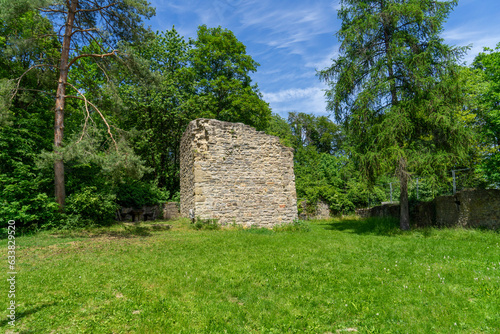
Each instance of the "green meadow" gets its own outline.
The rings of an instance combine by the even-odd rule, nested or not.
[[[146,223],[139,226],[120,224],[111,227],[65,231],[48,231],[16,237],[16,327],[8,325],[6,306],[9,302],[7,280],[0,284],[1,330],[14,333],[346,333],[500,333],[500,234],[494,231],[455,229],[417,229],[407,232],[399,231],[397,222],[385,219],[363,220],[353,217],[324,221],[309,221],[291,228],[278,228],[274,230],[230,228],[220,229],[194,229],[186,219],[167,223],[172,227],[168,229]],[[0,241],[5,254],[4,272],[7,277],[7,240]]]

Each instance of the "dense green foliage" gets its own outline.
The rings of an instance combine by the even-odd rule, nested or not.
[[[259,65],[246,51],[245,45],[230,31],[221,27],[200,26],[194,39],[187,40],[174,29],[154,34],[141,25],[142,19],[154,13],[144,0],[122,1],[80,1],[75,16],[79,29],[72,35],[64,107],[64,140],[54,155],[54,101],[64,40],[61,28],[66,14],[61,12],[73,1],[2,1],[0,24],[0,217],[3,225],[10,219],[15,219],[21,228],[69,227],[110,223],[117,205],[139,207],[167,200],[179,201],[179,147],[182,134],[190,120],[202,117],[244,123],[279,137],[282,143],[295,149],[294,156],[297,196],[311,212],[319,200],[326,202],[333,213],[348,213],[357,208],[392,200],[407,193],[410,200],[429,200],[439,194],[452,192],[451,170],[455,171],[458,187],[498,187],[500,183],[499,100],[500,46],[480,54],[470,68],[456,66],[456,61],[463,50],[448,48],[439,37],[443,22],[456,1],[369,1],[345,0],[339,14],[344,23],[338,35],[342,43],[340,56],[319,75],[333,86],[327,94],[330,108],[337,118],[335,123],[327,117],[291,111],[286,119],[272,113],[251,77]],[[68,209],[58,213],[54,198],[54,164],[63,158]],[[120,6],[109,22],[102,6]],[[97,12],[86,16],[85,11],[92,8]]]
[[[0,41],[0,70],[2,159],[1,178],[3,182],[0,200],[3,204],[0,215],[4,220],[15,219],[22,226],[71,227],[89,224],[106,224],[112,218],[117,204],[132,207],[155,204],[168,199],[179,200],[179,148],[181,136],[189,121],[201,117],[246,123],[261,129],[267,126],[271,113],[268,104],[263,101],[257,86],[252,84],[250,73],[255,72],[258,65],[245,51],[245,47],[228,29],[200,27],[197,39],[187,42],[173,29],[164,33],[148,34],[123,46],[127,52],[117,62],[108,57],[78,57],[78,52],[85,54],[98,54],[104,51],[102,45],[109,36],[98,36],[88,43],[77,39],[73,40],[76,49],[66,93],[76,98],[65,101],[65,146],[57,148],[57,154],[52,153],[53,101],[52,94],[57,73],[54,61],[58,59],[60,44],[57,39],[36,39],[38,32],[50,33],[53,29],[50,21],[39,16],[37,10],[29,11],[29,5],[4,14],[1,28],[5,35]],[[55,213],[52,169],[59,159],[64,159],[65,187],[69,206],[66,213]],[[35,43],[18,46],[23,39],[34,39]],[[11,20],[18,14],[22,13],[22,21]],[[93,204],[81,205],[86,198]],[[76,223],[78,217],[82,217],[82,222]],[[14,94],[18,84],[20,89]]]
[[[355,208],[367,206],[371,203],[379,203],[386,200],[384,192],[380,186],[370,188],[361,175],[355,168],[347,148],[343,142],[344,137],[341,127],[324,116],[315,116],[303,113],[291,112],[287,121],[278,115],[273,114],[266,132],[279,137],[284,144],[294,148],[294,170],[296,178],[296,186],[300,214],[304,210],[302,204],[305,200],[306,214],[313,214],[319,200],[328,204],[332,213],[336,214],[352,212]]]
[[[465,126],[456,115],[456,110],[462,105],[463,91],[458,83],[459,69],[456,62],[463,50],[447,47],[439,36],[445,19],[457,1],[384,0],[380,1],[343,0],[338,14],[343,24],[337,35],[341,43],[340,54],[330,67],[320,72],[321,78],[330,84],[331,90],[327,92],[328,106],[335,114],[337,120],[344,122],[353,155],[358,167],[372,182],[382,175],[391,174],[397,176],[400,181],[401,229],[409,229],[408,195],[407,190],[410,175],[415,174],[437,179],[443,178],[451,167],[462,162],[466,155],[469,136]]]
[[[143,60],[149,75],[136,81],[132,80],[120,87],[122,99],[127,112],[121,117],[122,127],[127,130],[136,130],[132,140],[137,151],[154,171],[148,178],[172,193],[179,192],[179,149],[181,137],[187,125],[191,120],[202,117],[243,123],[262,129],[267,125],[271,112],[269,106],[263,100],[256,86],[251,85],[250,72],[256,71],[257,63],[246,53],[244,45],[236,39],[233,33],[226,29],[201,26],[198,31],[198,38],[187,43],[174,28],[164,33],[158,33],[150,39],[137,47],[137,53]]]
[[[89,106],[99,114],[106,125],[110,137],[112,137],[111,129],[102,112],[85,96],[85,92],[93,86],[77,85],[91,80],[85,80],[78,82],[71,80],[70,75],[79,63],[87,64],[89,59],[117,58],[121,63],[129,59],[125,46],[130,43],[134,43],[146,37],[148,32],[141,21],[154,15],[154,11],[145,0],[106,0],[97,2],[90,0],[70,0],[66,1],[48,0],[36,1],[2,1],[0,19],[8,26],[19,20],[28,16],[35,27],[43,25],[42,31],[32,30],[31,36],[16,36],[16,31],[9,28],[6,32],[10,40],[8,47],[14,51],[13,55],[16,59],[31,48],[30,44],[35,40],[34,44],[50,41],[57,41],[56,45],[49,48],[58,50],[48,57],[32,55],[25,73],[39,67],[45,67],[51,70],[58,79],[52,81],[51,88],[43,91],[54,96],[54,195],[59,206],[59,211],[63,213],[66,196],[66,184],[63,158],[61,150],[64,145],[65,119],[71,109],[66,101],[68,99],[76,99],[84,102],[86,111],[85,128],[90,117]],[[21,83],[24,74],[17,78],[9,78],[13,83],[13,96],[19,92],[19,88],[24,89]],[[99,67],[104,72],[104,66]],[[27,27],[28,31],[33,27]]]
[[[49,39],[41,41],[35,39],[19,52],[14,42],[19,39],[32,39],[34,34],[51,32],[52,28],[49,21],[32,12],[28,12],[15,21],[7,22],[0,18],[0,89],[1,93],[0,110],[0,226],[5,227],[9,219],[17,220],[20,227],[37,226],[58,219],[57,207],[53,200],[53,177],[49,174],[41,173],[35,164],[42,150],[50,150],[52,146],[53,118],[50,111],[53,104],[51,97],[44,93],[56,76],[49,68],[40,66],[26,72],[30,66],[40,64],[37,62],[57,57],[57,40]],[[12,79],[22,77],[23,88],[16,96],[11,93],[18,83]]]
[[[19,286],[16,296],[19,301],[16,316],[16,331],[28,333],[127,333],[350,333],[387,333],[497,333],[500,326],[500,291],[498,287],[500,276],[498,232],[460,229],[416,229],[410,232],[400,232],[396,220],[371,219],[367,221],[348,219],[308,222],[309,230],[276,233],[267,229],[246,229],[193,230],[189,221],[170,221],[171,229],[167,231],[156,231],[154,226],[143,222],[140,226],[116,225],[106,228],[79,229],[53,233],[43,232],[35,236],[19,237]],[[0,286],[0,304],[8,304],[7,283]],[[0,331],[11,329],[6,320],[0,323]],[[8,242],[2,239],[0,245],[4,250]]]
[[[19,222],[19,228],[31,225],[42,225],[46,222],[52,222],[59,218],[57,211],[57,206],[47,190],[51,189],[52,181],[51,177],[40,172],[36,166],[36,159],[41,149],[45,148],[46,140],[38,135],[35,128],[18,128],[10,127],[0,127],[0,220],[2,228],[7,226],[7,222],[12,219]]]
[[[480,53],[476,58],[472,66],[479,71],[484,82],[484,86],[478,98],[479,107],[477,110],[477,119],[480,126],[478,127],[481,137],[481,141],[485,149],[483,155],[482,169],[484,169],[488,182],[500,187],[500,42],[494,50],[486,49],[484,53]]]
[[[144,62],[144,71],[149,74],[139,77],[125,78],[126,84],[119,86],[120,94],[123,100],[123,109],[120,122],[122,128],[132,132],[131,140],[134,144],[135,150],[147,163],[152,168],[153,174],[147,176],[161,187],[173,192],[177,191],[179,187],[179,153],[180,139],[185,128],[190,121],[202,113],[204,103],[196,93],[194,73],[189,67],[189,44],[173,29],[162,34],[158,33],[152,38],[137,46],[137,54]]]
[[[197,90],[206,101],[206,106],[209,117],[230,122],[241,122],[253,126],[259,131],[266,127],[271,113],[268,104],[262,100],[262,96],[258,89],[257,85],[251,85],[250,73],[255,72],[259,64],[246,54],[246,48],[243,43],[237,40],[233,33],[227,29],[219,28],[208,28],[204,25],[199,27],[196,40],[192,41],[193,47],[191,60],[197,83]]]

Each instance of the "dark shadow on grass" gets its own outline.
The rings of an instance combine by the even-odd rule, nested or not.
[[[399,221],[393,218],[371,217],[373,218],[361,219],[350,219],[334,220],[320,224],[325,230],[339,231],[363,235],[369,235],[388,236],[399,235],[403,233],[399,228]]]
[[[17,326],[18,321],[24,317],[36,313],[45,308],[50,307],[57,305],[57,303],[53,302],[49,303],[34,307],[34,308],[29,309],[22,312],[19,312],[18,308],[16,308],[15,318],[15,322],[14,322]],[[9,323],[12,320],[8,318],[5,319],[0,321],[0,328],[3,327],[14,330],[14,332],[17,332],[15,327],[10,326]],[[19,333],[33,333],[35,332],[29,331],[23,331]]]

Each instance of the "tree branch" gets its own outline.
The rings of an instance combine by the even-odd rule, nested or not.
[[[40,8],[38,9],[42,12],[51,13],[58,13],[67,14],[67,11],[52,9],[44,9]]]
[[[106,6],[90,9],[81,9],[76,11],[79,12],[91,12],[100,11],[110,7],[114,6],[118,4],[117,1]]]
[[[17,80],[17,84],[12,95],[10,99],[11,100],[14,98],[17,93],[17,92],[19,89],[20,83],[23,77],[30,71],[35,68],[42,67],[55,67],[54,65],[46,64],[38,64],[40,65],[36,65],[32,66],[25,71]]]
[[[107,127],[107,131],[115,146],[116,151],[118,151],[118,147],[116,142],[112,134],[110,126],[101,112],[94,104],[87,100],[87,99],[83,93],[78,90],[75,86],[69,83],[66,83],[78,92],[77,93],[82,97],[66,95],[66,97],[71,98],[79,99],[84,101],[87,113],[89,114],[88,108],[87,104],[91,105],[99,114],[102,119]],[[86,118],[86,121],[84,129],[85,130],[88,118]],[[80,138],[79,142],[82,139]],[[83,134],[82,132],[82,136],[83,138]]]
[[[19,88],[16,90],[21,91],[30,91],[42,93],[50,96],[54,97],[56,96],[43,90],[32,89],[24,88]]]
[[[74,30],[71,34],[72,37],[75,33],[80,33],[92,31],[98,31],[98,29],[96,28],[91,28],[87,29],[80,29]]]
[[[105,54],[83,54],[76,57],[71,60],[68,64],[68,68],[70,68],[78,59],[86,57],[101,58],[103,58],[111,56],[116,56],[116,52],[117,54],[118,50],[113,50],[112,52]]]
[[[108,44],[107,45],[110,49],[111,47],[112,46],[105,42],[104,38],[101,37],[98,30],[97,31],[97,35],[99,35],[102,39],[102,43],[97,40],[94,36],[88,32],[84,32],[82,35],[82,39],[86,39],[89,45],[94,41],[97,46],[104,52],[106,52],[104,46],[104,44]]]

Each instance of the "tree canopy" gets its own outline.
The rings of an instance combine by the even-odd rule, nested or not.
[[[212,117],[223,121],[242,122],[253,126],[260,130],[265,128],[271,114],[269,106],[263,99],[257,85],[252,85],[250,73],[255,72],[259,64],[246,54],[246,46],[238,40],[230,30],[219,27],[213,29],[203,25],[198,28],[196,40],[192,41],[193,48],[192,55],[192,63],[197,82],[197,89],[201,96],[205,97],[207,103],[206,107]]]
[[[445,45],[439,36],[444,21],[458,1],[384,0],[369,1],[353,0],[343,0],[338,14],[343,23],[337,35],[341,43],[339,57],[333,60],[333,65],[319,72],[320,78],[326,81],[332,88],[326,93],[329,109],[333,111],[338,121],[343,121],[348,132],[354,155],[359,167],[371,181],[386,173],[397,175],[400,181],[401,229],[409,229],[409,219],[407,185],[411,173],[417,172],[421,175],[442,176],[449,164],[458,163],[466,150],[467,137],[464,126],[456,116],[456,110],[461,104],[462,92],[457,80],[458,74],[457,62],[463,50]]]
[[[54,30],[46,33],[37,31],[30,39],[13,39],[13,44],[22,52],[24,46],[29,44],[31,39],[58,39],[58,58],[50,57],[39,59],[33,58],[33,62],[27,71],[37,67],[49,67],[58,70],[58,80],[54,83],[57,88],[55,98],[54,144],[56,152],[63,146],[64,128],[64,118],[66,103],[66,98],[74,98],[83,100],[87,109],[88,103],[100,113],[92,102],[88,101],[82,92],[86,87],[76,87],[68,81],[70,69],[82,59],[89,58],[101,59],[114,56],[121,52],[119,48],[126,44],[140,40],[146,32],[142,23],[143,18],[149,18],[155,13],[145,0],[107,0],[103,1],[81,0],[60,1],[52,0],[40,1],[6,1],[2,5],[3,12],[1,18],[9,24],[30,12],[36,21],[43,21],[48,19]],[[60,154],[54,165],[55,195],[61,211],[63,209],[66,193],[65,189],[64,168],[63,158]],[[76,96],[66,94],[68,86],[72,88],[77,92]],[[19,85],[24,74],[16,80]]]
[[[155,12],[144,0],[95,1],[91,0],[0,0],[0,219],[5,222],[15,218],[21,226],[72,227],[107,223],[113,220],[116,206],[139,207],[179,198],[179,143],[189,121],[202,117],[244,123],[280,137],[282,143],[293,148],[297,196],[312,209],[318,200],[326,202],[333,213],[344,213],[399,196],[401,205],[401,229],[409,228],[408,206],[415,200],[428,200],[451,189],[451,170],[458,171],[460,182],[470,187],[498,187],[500,183],[500,44],[479,54],[471,67],[457,65],[465,49],[447,46],[440,37],[444,21],[458,1],[396,0],[342,0],[339,12],[342,25],[337,35],[341,43],[339,56],[334,59],[332,65],[317,74],[330,85],[326,95],[329,109],[336,118],[309,114],[301,110],[288,113],[284,118],[272,112],[252,77],[259,65],[232,31],[221,27],[199,26],[195,38],[185,39],[175,28],[154,34],[142,25]]]

